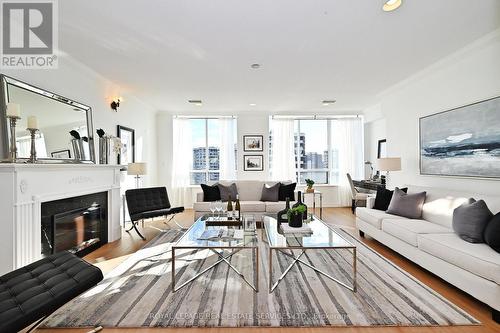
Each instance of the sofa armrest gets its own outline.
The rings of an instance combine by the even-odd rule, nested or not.
[[[204,197],[203,192],[199,192],[197,193],[196,194],[196,202],[202,202],[204,201]]]
[[[374,207],[375,201],[375,196],[368,196],[366,202],[366,207],[372,209]]]

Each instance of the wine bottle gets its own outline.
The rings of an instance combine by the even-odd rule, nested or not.
[[[231,196],[229,196],[227,206],[227,216],[228,220],[232,220],[233,214],[233,209],[232,200]]]
[[[236,197],[235,209],[234,212],[234,217],[236,220],[240,220],[241,218],[241,210],[239,196],[238,194]]]
[[[296,203],[291,207],[294,208],[295,208],[301,205],[305,206],[305,212],[303,214],[303,220],[307,219],[308,214],[307,213],[307,206],[306,204],[302,202],[302,192],[300,191],[298,191],[298,199]]]
[[[287,216],[288,211],[290,208],[290,199],[288,196],[286,199],[286,204],[285,208],[277,213],[277,218],[278,226],[282,223],[287,223],[288,221],[288,214]]]

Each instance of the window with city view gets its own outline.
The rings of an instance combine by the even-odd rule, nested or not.
[[[191,125],[193,163],[192,164],[192,169],[190,173],[190,181],[191,185],[197,185],[209,182],[220,180],[220,156],[222,137],[221,125],[219,119],[211,119],[190,119]],[[237,145],[236,131],[234,129],[233,138],[234,136],[233,144],[235,157],[234,160],[236,161]],[[232,122],[237,123],[234,118]],[[233,128],[236,129],[235,123]],[[236,163],[234,167],[236,170]]]
[[[305,179],[311,179],[317,184],[338,184],[339,179],[338,164],[338,151],[331,143],[332,120],[328,119],[320,119],[316,120],[310,119],[294,119],[295,156],[297,173],[296,174],[298,183],[305,184]],[[272,163],[272,156],[270,156],[270,163]],[[271,134],[270,142],[272,142],[272,132]],[[272,154],[271,148],[269,153]]]

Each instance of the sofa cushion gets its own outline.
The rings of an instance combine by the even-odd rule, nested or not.
[[[491,249],[487,244],[481,243],[469,243],[463,240],[454,233],[448,233],[446,234],[422,234],[418,235],[418,245],[419,249],[452,264],[493,282],[500,284],[500,254]]]
[[[452,227],[458,236],[468,242],[475,243],[484,243],[484,232],[493,215],[483,200],[476,201],[472,198],[470,198],[468,203],[465,203],[456,208],[453,213]]]
[[[194,202],[193,204],[193,208],[195,211],[202,212],[210,212],[210,206],[209,208],[210,202]]]
[[[286,204],[286,201],[279,201],[277,202],[266,202],[266,213],[277,213],[285,208]],[[295,202],[290,202],[290,206],[292,206],[294,203]]]
[[[262,201],[277,202],[278,200],[278,194],[281,183],[277,183],[273,185],[264,184],[262,188],[261,202]]]
[[[402,217],[395,215],[388,214],[384,212],[379,210],[362,207],[356,207],[356,216],[362,220],[372,225],[378,229],[381,229],[381,224],[382,220],[387,219],[401,219]]]
[[[410,219],[386,219],[382,221],[382,230],[391,235],[407,243],[416,247],[418,246],[417,239],[418,234],[445,233],[453,233],[453,230],[444,227],[424,220]]]
[[[240,201],[260,201],[262,192],[262,187],[264,183],[263,181],[249,180],[242,180],[240,181],[236,181]],[[268,184],[272,184],[270,181]]]
[[[261,201],[240,201],[241,209],[242,212],[265,212],[266,210],[266,203]]]
[[[387,211],[388,208],[392,198],[394,191],[378,186],[377,191],[375,199],[373,208],[378,210]],[[402,191],[406,193],[408,189],[409,188],[401,188]]]
[[[409,218],[414,219],[420,219],[422,215],[422,211],[423,205],[425,201],[426,196],[426,192],[423,192],[411,194],[407,194],[403,191],[396,187],[393,194],[387,213]]]

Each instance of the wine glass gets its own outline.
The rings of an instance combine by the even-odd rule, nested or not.
[[[214,218],[214,214],[216,210],[216,203],[215,201],[211,201],[209,204],[209,208],[212,214],[213,219]]]
[[[223,205],[222,206],[222,201],[218,200],[217,199],[215,206],[218,216],[218,220],[220,217],[220,213],[222,209]]]

